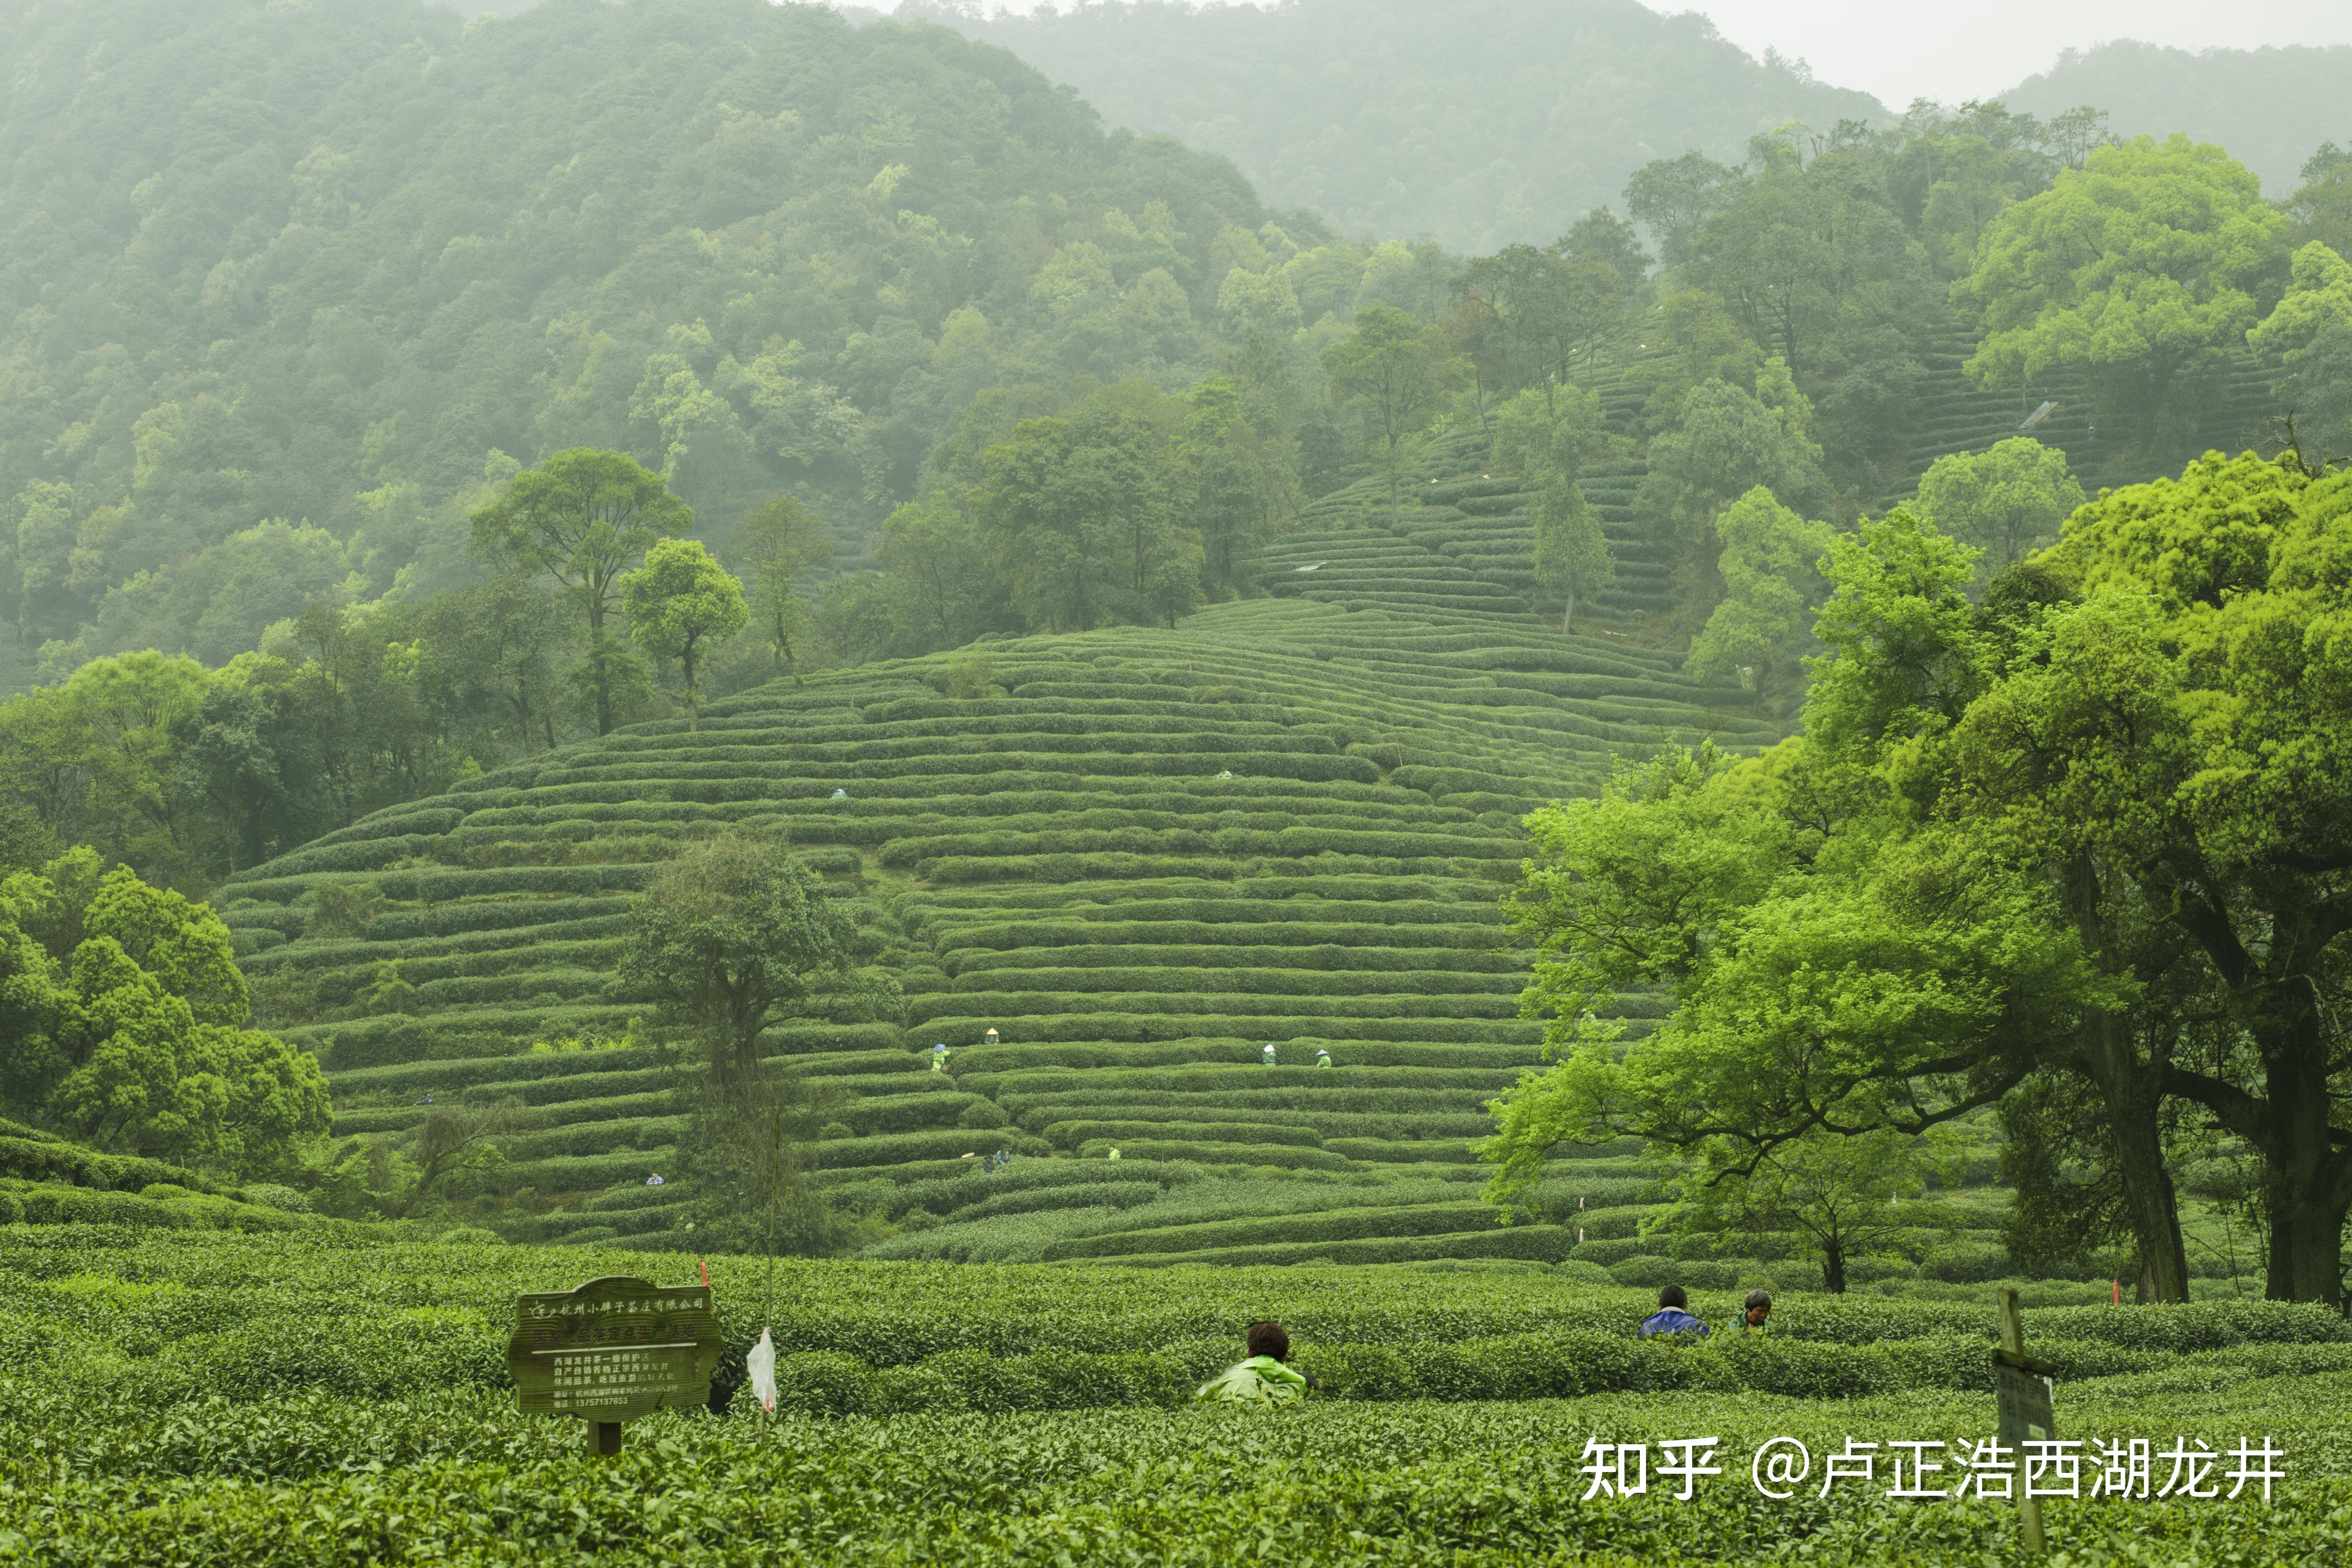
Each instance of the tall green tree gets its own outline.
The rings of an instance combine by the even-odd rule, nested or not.
[[[1402,476],[1409,444],[1437,415],[1460,370],[1440,325],[1423,321],[1389,304],[1372,304],[1357,312],[1353,331],[1323,351],[1322,361],[1334,395],[1360,407],[1380,469],[1388,476],[1393,523],[1401,513]]]
[[[1743,682],[1770,699],[1783,689],[1809,637],[1812,614],[1827,589],[1818,569],[1834,535],[1827,524],[1811,521],[1777,502],[1769,489],[1759,485],[1732,503],[1717,519],[1716,529],[1723,546],[1718,564],[1727,590],[1691,647],[1685,667],[1695,677],[1706,679],[1736,669],[1743,672]]]
[[[1520,1175],[1548,1141],[1616,1125],[1680,1146],[1720,1135],[1765,1150],[1803,1125],[1916,1129],[2057,1076],[2090,1091],[2146,1300],[2185,1300],[2187,1268],[2164,1142],[2168,1107],[2179,1106],[2256,1152],[2269,1244],[2267,1292],[2282,1300],[2340,1300],[2345,1220],[2352,1211],[2352,1140],[2331,1110],[2352,1087],[2352,1050],[2330,1023],[2352,980],[2352,807],[2330,759],[2350,745],[2339,647],[2351,622],[2344,476],[2317,477],[2296,461],[2210,457],[2174,479],[2109,491],[2069,518],[2061,542],[1969,600],[1974,553],[1900,510],[1835,542],[1804,739],[1757,763],[1712,771],[1688,763],[1531,819],[1539,853],[1515,908],[1540,948],[1529,1004],[1576,1019],[1635,974],[1675,990],[1675,1016],[1620,1063],[1590,1031],[1555,1022],[1550,1032],[1568,1059],[1506,1105],[1498,1155]]]
[[[1627,228],[1603,210],[1549,247],[1517,245],[1470,263],[1456,282],[1459,300],[1496,323],[1510,384],[1549,390],[1585,374],[1620,344],[1632,329],[1632,297],[1643,258]]]
[[[1778,361],[1767,361],[1754,377],[1755,392],[1714,378],[1701,382],[1684,396],[1671,426],[1651,438],[1648,467],[1634,497],[1635,518],[1667,552],[1674,569],[1680,627],[1696,636],[1724,591],[1717,520],[1734,501],[1761,485],[1782,505],[1804,513],[1824,513],[1831,499],[1821,447],[1811,437],[1812,408]]]
[[[1069,416],[1023,421],[1010,440],[987,451],[984,480],[971,491],[967,503],[1016,609],[1034,626],[1055,630],[1086,629],[1115,618],[1140,621],[1169,619],[1198,601],[1202,551],[1198,534],[1180,515],[1177,465],[1168,437],[1119,396],[1097,397]]]
[[[680,661],[689,715],[689,730],[698,729],[699,698],[698,667],[712,645],[737,635],[748,622],[750,615],[740,582],[724,569],[698,542],[671,539],[656,542],[646,552],[644,567],[622,579],[622,600],[629,616],[631,636],[656,658],[676,658]]]
[[[1733,202],[1747,183],[1744,172],[1725,165],[1693,151],[1673,161],[1654,161],[1635,172],[1625,190],[1628,210],[1634,220],[1647,226],[1657,237],[1662,260],[1671,269],[1691,258],[1701,226]]]
[[[802,591],[810,575],[831,563],[833,548],[830,532],[822,521],[791,495],[783,493],[738,521],[730,541],[730,555],[751,577],[751,607],[773,655],[776,670],[800,679],[811,626],[811,608]]]
[[[776,845],[735,836],[701,841],[663,867],[635,903],[620,970],[622,986],[658,1002],[672,1021],[696,1037],[713,1080],[721,1086],[749,1084],[760,1078],[760,1036],[788,1010],[847,983],[850,924],[828,901],[819,879]]]
[[[2302,184],[2288,204],[2297,247],[2317,241],[2342,256],[2352,252],[2352,149],[2323,142],[2301,169]]]
[[[2352,456],[2352,267],[2339,252],[2315,239],[2295,251],[2289,288],[2271,313],[2247,333],[2250,346],[2277,367],[2272,395],[2292,420],[2306,448],[2303,455],[2316,463]]]
[[[2062,171],[2050,189],[2005,209],[1984,231],[1972,271],[1954,289],[1983,314],[1984,336],[1966,369],[1984,385],[2025,385],[2056,366],[2074,366],[2093,374],[2113,412],[2134,422],[2151,450],[2175,385],[2200,354],[2240,342],[2285,280],[2288,218],[2263,199],[2260,179],[2220,148],[2177,133],[2162,143],[2147,135],[2090,153],[2082,168]]]
[[[2344,1224],[2352,1208],[2352,1139],[2329,1109],[2352,1087],[2352,1047],[2331,1021],[2352,977],[2352,790],[2322,758],[2352,747],[2342,628],[2352,626],[2352,582],[2340,564],[2352,546],[2345,477],[2318,478],[2296,462],[2206,458],[2172,480],[2108,492],[2074,514],[2046,563],[2082,595],[2037,614],[2029,648],[1953,730],[1955,813],[2048,868],[2090,952],[2150,929],[2200,980],[2185,1000],[2229,1026],[2180,1039],[2162,1072],[2162,1092],[2188,1100],[2262,1154],[2270,1241],[2267,1289],[2278,1299],[2342,1301]]]
[[[1786,1249],[1820,1266],[1827,1292],[1846,1292],[1851,1265],[1866,1260],[1903,1260],[1924,1215],[1916,1203],[1932,1177],[1955,1182],[1958,1163],[1948,1129],[1939,1129],[1916,1138],[1886,1129],[1849,1136],[1817,1130],[1759,1152],[1738,1140],[1716,1140],[1703,1146],[1685,1172],[1679,1200],[1659,1221],[1666,1228],[1744,1244],[1752,1254]]]
[[[2064,452],[2028,437],[2011,437],[1979,453],[1951,454],[1936,460],[1920,480],[1914,509],[1925,521],[1981,552],[1979,568],[1979,586],[2033,551],[2055,542],[2065,518],[2084,502],[2083,488],[2070,472]]]
[[[1889,856],[1890,820],[1839,795],[1840,773],[1816,765],[1807,741],[1736,763],[1709,752],[1672,754],[1617,774],[1596,799],[1562,802],[1530,815],[1528,874],[1505,908],[1536,955],[1522,1013],[1544,1018],[1549,1068],[1530,1072],[1494,1106],[1496,1131],[1482,1152],[1498,1167],[1489,1195],[1510,1203],[1538,1183],[1554,1145],[1639,1135],[1661,1152],[1706,1160],[1714,1178],[1746,1181],[1786,1150],[1821,1134],[1920,1133],[1997,1101],[2028,1071],[2033,1044],[2065,1026],[2085,989],[2084,967],[2064,933],[2036,925],[2028,890],[1933,857]],[[1674,1001],[1667,1021],[1629,1048],[1612,1015],[1624,991],[1664,990]]]
[[[937,490],[924,500],[900,506],[884,523],[877,558],[885,571],[890,622],[898,644],[908,651],[936,651],[961,647],[998,622],[1004,601],[981,535],[970,518],[948,493]]]
[[[2177,1202],[2166,1160],[2163,1110],[2176,1056],[2189,1043],[2198,989],[2161,910],[2140,898],[2130,875],[2080,843],[2008,837],[1993,826],[2008,802],[2025,807],[2049,781],[2021,773],[1982,795],[1957,777],[1957,735],[1982,714],[2008,672],[2028,675],[2043,655],[2047,625],[2078,598],[2068,580],[2035,563],[2013,568],[1970,605],[1974,552],[1900,509],[1832,544],[1831,575],[1837,588],[1815,628],[1831,653],[1816,664],[1805,723],[1836,766],[1854,767],[1859,788],[1889,791],[1906,816],[1901,841],[1906,854],[1927,854],[2010,889],[2022,952],[2042,944],[2079,955],[2080,968],[2048,981],[2044,1028],[2011,1042],[2028,1094],[2043,1098],[2036,1080],[2054,1076],[2065,1088],[2085,1089],[2101,1114],[2083,1141],[2104,1155],[2117,1188],[2116,1215],[2131,1237],[2141,1300],[2186,1300],[2189,1281]],[[2069,771],[2081,760],[2052,754],[2048,766]]]
[[[1202,543],[1204,588],[1215,598],[1229,598],[1254,583],[1255,556],[1271,532],[1271,509],[1262,437],[1246,417],[1242,392],[1229,378],[1214,377],[1197,384],[1188,395],[1180,452],[1189,492],[1188,512]]]
[[[624,453],[575,447],[555,454],[539,468],[517,474],[503,494],[471,517],[473,547],[497,563],[550,576],[565,589],[584,618],[588,642],[586,679],[600,735],[614,725],[614,645],[605,623],[619,596],[619,581],[656,541],[683,533],[693,523],[693,511],[660,479]]]
[[[1570,632],[1578,600],[1610,587],[1615,581],[1614,564],[1598,513],[1589,505],[1580,485],[1572,480],[1549,482],[1538,493],[1533,517],[1533,570],[1539,591],[1559,598],[1562,605],[1562,632]]]
[[[1587,501],[1579,479],[1586,463],[1619,447],[1607,434],[1599,397],[1589,391],[1568,387],[1525,392],[1497,411],[1494,422],[1493,460],[1499,468],[1527,475],[1537,493],[1534,520],[1533,564],[1538,592],[1562,601],[1562,632],[1570,630],[1578,598],[1607,587],[1614,581],[1614,564],[1598,515]]]

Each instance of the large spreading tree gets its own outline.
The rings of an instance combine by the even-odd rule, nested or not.
[[[2352,1041],[2341,1026],[2352,960],[2352,477],[2315,475],[2297,462],[2213,458],[2173,479],[2113,491],[2073,515],[2058,545],[2003,574],[1973,604],[1974,552],[1901,510],[1833,543],[1805,737],[1740,763],[1703,756],[1658,761],[1591,801],[1552,805],[1530,818],[1537,851],[1512,909],[1539,953],[1527,1006],[1545,1015],[1555,1068],[1532,1075],[1498,1107],[1499,1196],[1525,1190],[1554,1142],[1631,1131],[1672,1148],[1738,1147],[1725,1171],[1750,1172],[1815,1131],[1921,1131],[2053,1080],[2079,1085],[2097,1121],[2086,1142],[2114,1176],[2144,1299],[2186,1300],[2187,1270],[2163,1131],[2168,1110],[2183,1108],[2260,1156],[2273,1297],[2340,1302],[2343,1229],[2352,1205]],[[1601,1016],[1632,987],[1667,990],[1673,1016],[1621,1061]]]
[[[2091,152],[2082,168],[2061,171],[2051,188],[2007,208],[1987,226],[1976,251],[1974,268],[1955,291],[1983,312],[1984,336],[1966,369],[1986,385],[2022,385],[2062,365],[2087,372],[2100,386],[2100,399],[2152,440],[2176,384],[2201,354],[2242,342],[2285,279],[2288,218],[2263,200],[2259,178],[2216,145],[2195,143],[2178,132],[2163,143],[2145,135]]]
[[[326,1131],[331,1119],[325,1079],[314,1058],[249,1025],[248,995],[226,929],[209,907],[145,883],[125,867],[106,870],[94,852],[79,847],[36,872],[16,872],[0,884],[0,1105],[11,1115],[54,1126],[99,1146],[240,1175],[275,1174],[291,1163],[301,1142]]]

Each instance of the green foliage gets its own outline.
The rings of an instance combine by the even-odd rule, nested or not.
[[[1010,589],[1012,603],[1034,625],[1052,630],[1086,630],[1112,618],[1172,621],[1198,600],[1202,552],[1197,531],[1181,521],[1176,504],[1172,455],[1165,436],[1114,396],[1093,400],[1070,417],[1024,421],[1007,443],[988,450],[984,480],[971,496],[971,514]]]
[[[672,539],[657,542],[647,552],[644,567],[620,580],[622,601],[629,615],[631,636],[656,658],[675,657],[681,661],[691,729],[698,728],[701,704],[697,666],[712,646],[738,634],[750,618],[742,587],[698,542]]]
[[[776,846],[739,837],[719,837],[697,847],[662,868],[632,908],[633,925],[620,971],[625,983],[658,1000],[679,1025],[699,1036],[715,1077],[730,1081],[757,1077],[760,1037],[781,1012],[845,980],[847,924],[824,900],[815,878]]]
[[[573,601],[584,617],[588,644],[587,686],[594,702],[598,733],[609,733],[615,722],[614,696],[618,680],[604,622],[624,593],[624,579],[635,561],[663,537],[681,533],[693,523],[693,510],[668,491],[664,477],[649,472],[625,453],[573,447],[555,454],[538,468],[515,476],[495,502],[472,515],[470,542],[476,553],[503,567],[551,577]],[[658,641],[676,644],[681,637],[656,633]],[[690,573],[693,563],[686,559],[679,566]]]
[[[117,868],[89,888],[85,875],[96,863],[85,849],[47,868],[52,875],[17,872],[0,888],[0,994],[11,1027],[0,1065],[0,1089],[8,1106],[124,1152],[256,1174],[286,1166],[299,1141],[326,1130],[326,1084],[314,1058],[247,1025],[247,993],[226,929],[210,909],[142,882],[126,868]]]
[[[1979,552],[1978,586],[2033,552],[2055,542],[2062,523],[2085,500],[2083,489],[2069,470],[2064,452],[2026,437],[2012,437],[1979,454],[1955,454],[1938,458],[1920,479],[1915,509],[1925,523]]]
[[[2315,239],[2294,252],[2290,286],[2270,314],[2248,332],[2248,341],[2257,353],[2278,363],[2282,375],[2273,391],[2298,420],[2315,449],[2305,454],[2313,463],[2334,460],[2337,449],[2352,451],[2352,268],[2337,251]]]
[[[1438,415],[1444,395],[1459,374],[1441,327],[1417,320],[1391,304],[1377,301],[1357,311],[1352,332],[1328,346],[1320,357],[1335,397],[1351,402],[1360,411],[1367,444],[1375,450],[1389,484],[1391,525],[1397,521],[1403,467],[1410,441]]]
[[[2332,786],[2294,759],[2341,744],[2326,648],[2342,611],[2339,481],[2294,462],[2213,457],[2170,481],[2108,492],[2071,516],[2060,543],[1968,603],[1968,552],[1902,511],[1834,542],[1806,740],[1732,767],[1686,757],[1529,820],[1539,849],[1512,910],[1540,952],[1526,1007],[1550,1009],[1548,1043],[1561,1065],[1530,1078],[1499,1107],[1497,1194],[1525,1190],[1553,1142],[1630,1130],[1677,1149],[1727,1138],[1762,1154],[1813,1129],[1920,1131],[2000,1100],[2042,1072],[2094,1092],[2105,1121],[2084,1142],[2112,1168],[2147,1299],[2180,1299],[2189,1275],[2164,1138],[2168,1103],[2247,1143],[2267,1165],[2268,1291],[2284,1299],[2336,1300],[2347,1185],[2317,1124],[2263,1119],[2264,1107],[2324,1101],[2347,1068],[2312,1012],[2342,986],[2345,926],[2335,918]],[[1631,983],[1672,989],[1675,1013],[1620,1062],[1586,1013]]]
[[[1481,388],[1507,395],[1520,387],[1552,388],[1586,380],[1623,344],[1634,326],[1634,294],[1649,262],[1629,225],[1604,208],[1595,208],[1568,235],[1544,248],[1517,244],[1469,263],[1456,284],[1461,295],[1451,326],[1457,339],[1466,341]]]
[[[1534,577],[1539,589],[1563,601],[1562,631],[1571,630],[1577,596],[1602,591],[1615,581],[1614,563],[1597,515],[1588,504],[1578,478],[1588,462],[1611,449],[1597,396],[1572,387],[1547,387],[1540,393],[1525,391],[1496,411],[1493,421],[1496,466],[1525,474],[1538,492],[1534,521]]]
[[[1810,438],[1811,407],[1778,363],[1768,363],[1757,374],[1754,393],[1719,380],[1708,380],[1691,389],[1675,414],[1673,427],[1652,439],[1648,474],[1642,481],[1636,511],[1676,551],[1697,563],[1712,558],[1706,537],[1725,507],[1761,485],[1782,505],[1802,511],[1819,510],[1827,494],[1820,467],[1821,448]]]
[[[2082,168],[2062,171],[2052,188],[2005,211],[1988,227],[1970,274],[1958,287],[1984,314],[1986,333],[1968,369],[1983,384],[2027,384],[2059,366],[2078,366],[2104,379],[2105,404],[2135,424],[2138,438],[2153,455],[2178,435],[2162,426],[2175,385],[2200,353],[2240,341],[2284,281],[2287,219],[2262,200],[2260,180],[2216,145],[2197,144],[2178,132],[2162,143],[2146,135],[2092,153]]]
[[[1823,594],[1819,569],[1833,534],[1826,524],[1810,521],[1775,500],[1770,490],[1759,485],[1733,502],[1716,518],[1716,531],[1723,545],[1717,566],[1726,586],[1725,595],[1694,641],[1685,668],[1700,679],[1737,671],[1743,686],[1779,696],[1793,673],[1798,652],[1805,646],[1810,613]]]
[[[1930,1174],[1952,1181],[1959,1158],[1948,1136],[1914,1139],[1884,1129],[1853,1137],[1819,1130],[1769,1149],[1752,1151],[1729,1139],[1703,1145],[1700,1159],[1685,1175],[1681,1205],[1664,1224],[1723,1238],[1797,1237],[1799,1256],[1820,1263],[1826,1289],[1834,1294],[1848,1289],[1848,1264],[1886,1255],[1921,1216],[1901,1205],[1920,1196]]]
[[[1214,368],[1210,332],[1227,229],[1253,236],[1269,216],[1233,170],[1163,140],[1116,140],[1034,69],[923,24],[858,26],[828,11],[676,0],[593,9],[541,7],[477,27],[458,9],[402,0],[373,9],[138,3],[102,15],[42,11],[6,37],[10,94],[0,119],[0,275],[12,279],[0,329],[21,372],[0,421],[0,592],[29,647],[56,643],[54,668],[149,645],[222,662],[310,604],[411,600],[462,582],[467,523],[520,470],[572,448],[624,452],[706,517],[739,517],[786,488],[851,534],[918,493],[923,459],[979,388],[1145,373],[1179,386]],[[49,285],[121,308],[52,331],[35,295]],[[44,216],[62,204],[114,216],[58,241]],[[83,93],[88,60],[109,59],[110,90]],[[1289,218],[1310,249],[1327,239],[1313,218]],[[595,703],[626,696],[608,668]],[[587,116],[548,111],[572,99],[601,106]]]
[[[736,521],[730,539],[730,554],[752,578],[750,609],[774,657],[776,669],[800,679],[812,629],[809,606],[801,591],[808,574],[831,563],[832,542],[824,524],[790,494],[782,494]],[[908,509],[902,507],[886,529]]]

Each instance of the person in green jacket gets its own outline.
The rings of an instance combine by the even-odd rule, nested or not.
[[[1767,1321],[1773,1303],[1769,1291],[1760,1288],[1749,1290],[1745,1299],[1742,1310],[1727,1326],[1727,1331],[1736,1334],[1752,1334],[1762,1335],[1770,1333]]]
[[[1276,1324],[1269,1321],[1252,1324],[1247,1331],[1248,1358],[1228,1370],[1196,1392],[1196,1402],[1265,1409],[1279,1408],[1302,1401],[1310,1386],[1308,1378],[1284,1363],[1289,1347],[1286,1333]]]

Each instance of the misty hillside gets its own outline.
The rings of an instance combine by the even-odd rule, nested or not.
[[[2199,141],[2219,142],[2262,176],[2267,193],[2275,199],[2298,188],[2303,165],[2321,142],[2352,142],[2352,46],[2263,47],[2252,50],[2215,49],[2195,52],[2121,39],[2084,51],[2067,50],[2050,70],[2029,78],[2002,97],[2012,110],[2047,116],[2086,102],[2107,110],[2117,134],[2187,132]]]
[[[1794,119],[1825,130],[1845,118],[1887,116],[1873,97],[1816,82],[1798,66],[1753,60],[1696,14],[1665,17],[1628,0],[1290,0],[1278,6],[1189,5],[1165,0],[983,17],[973,8],[911,0],[898,14],[928,17],[1011,49],[1058,82],[1070,84],[1112,124],[1163,132],[1233,159],[1273,203],[1311,208],[1349,233],[1433,237],[1450,248],[1479,250],[1555,238],[1577,215],[1601,205],[1621,205],[1625,180],[1643,163],[1695,150],[1737,163],[1750,136]]]
[[[311,602],[441,587],[465,574],[466,510],[482,487],[567,446],[629,448],[665,474],[715,540],[747,508],[788,485],[856,536],[912,491],[919,465],[978,388],[1085,374],[1186,383],[1214,361],[1210,323],[1229,230],[1253,247],[1269,216],[1228,163],[1162,141],[1105,134],[1090,110],[1005,52],[925,25],[854,25],[830,9],[742,0],[554,0],[507,20],[474,19],[419,0],[122,0],[101,6],[46,1],[0,15],[0,598],[19,626],[0,689],[119,650],[153,647],[221,664]]]

